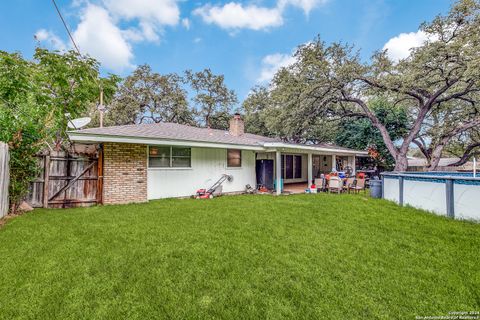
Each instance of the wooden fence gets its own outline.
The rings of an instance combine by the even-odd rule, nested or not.
[[[102,203],[103,183],[103,163],[102,150],[100,149],[92,154],[81,154],[61,151],[39,156],[39,174],[37,178],[31,185],[30,192],[27,198],[27,202],[33,207],[56,208],[62,208],[84,206],[88,206]]]
[[[0,141],[0,218],[4,217],[8,213],[9,207],[8,193],[9,181],[9,156],[8,145]]]

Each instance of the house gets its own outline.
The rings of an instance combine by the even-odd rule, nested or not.
[[[451,171],[449,172],[458,171],[464,171],[469,172],[473,171],[474,166],[473,161],[468,161],[464,164],[459,166],[452,166],[461,159],[457,157],[453,157],[451,158],[441,158],[435,171]],[[420,158],[408,157],[408,166],[407,171],[418,171],[416,172],[428,171],[427,166],[428,168],[428,162],[426,158]],[[480,170],[480,163],[476,163],[477,170]]]
[[[349,149],[327,144],[311,145],[286,143],[279,139],[244,133],[244,123],[238,113],[230,121],[230,129],[226,131],[169,123],[129,125],[85,129],[68,132],[72,142],[101,144],[103,148],[103,203],[114,203],[142,202],[147,200],[174,197],[183,197],[193,195],[197,189],[209,187],[223,174],[233,175],[233,181],[224,184],[223,192],[243,192],[247,184],[254,186],[259,182],[273,188],[280,195],[282,184],[286,190],[290,184],[301,183],[305,186],[322,173],[327,173],[333,170],[355,169],[355,157],[360,156],[367,156],[367,152]]]

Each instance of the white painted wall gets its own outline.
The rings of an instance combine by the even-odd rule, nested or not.
[[[455,217],[462,219],[469,219],[476,220],[480,221],[480,185],[474,185],[454,184],[454,195]]]
[[[242,150],[242,168],[227,168],[227,160],[226,149],[206,148],[191,148],[191,168],[148,168],[147,177],[147,195],[149,200],[156,199],[174,197],[182,197],[194,195],[197,189],[209,187],[224,174],[228,174],[233,175],[233,181],[223,183],[223,192],[237,192],[244,191],[247,183],[254,187],[256,184],[255,161],[255,152],[250,150]]]
[[[385,177],[384,182],[384,199],[386,199],[392,201],[399,202],[399,180],[397,179],[391,179],[387,177]]]
[[[446,205],[446,188],[444,183],[438,183],[427,181],[418,181],[408,180],[404,179],[404,204],[429,211],[433,211],[437,214],[446,216],[447,212]]]

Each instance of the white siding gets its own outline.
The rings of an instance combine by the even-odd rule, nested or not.
[[[229,174],[233,176],[233,181],[223,183],[223,192],[237,192],[244,191],[247,183],[254,187],[256,184],[255,161],[255,152],[248,150],[242,150],[242,168],[227,168],[226,149],[202,148],[192,148],[191,168],[148,168],[147,181],[148,200],[164,198],[192,196],[199,188],[208,188],[220,178],[222,174]]]

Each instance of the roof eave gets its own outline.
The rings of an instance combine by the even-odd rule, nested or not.
[[[68,133],[70,140],[80,142],[88,142],[103,143],[107,142],[118,143],[139,144],[156,145],[190,146],[193,147],[222,148],[233,148],[245,150],[263,151],[265,149],[261,146],[238,144],[234,144],[214,142],[194,141],[190,140],[170,139],[166,139],[147,137],[137,137],[118,135],[95,134],[89,133],[82,133],[73,131],[69,131]]]
[[[273,142],[275,143],[264,143],[264,147],[268,149],[276,150],[281,149],[294,149],[306,151],[317,152],[321,152],[331,154],[336,154],[357,155],[361,155],[368,156],[368,152],[359,150],[350,150],[330,148],[319,147],[313,146],[293,144],[283,143]]]

